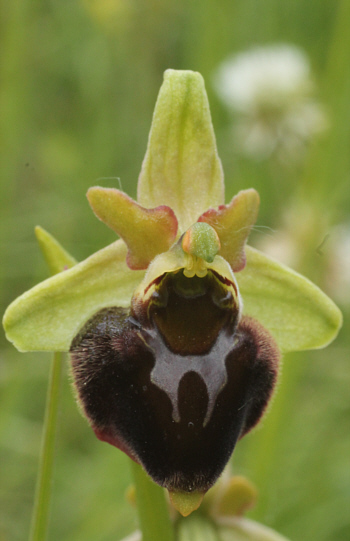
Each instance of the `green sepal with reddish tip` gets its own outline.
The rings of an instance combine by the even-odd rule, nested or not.
[[[125,193],[113,188],[91,187],[87,193],[87,198],[96,216],[113,230],[124,240],[128,247],[128,251],[126,260],[129,267],[134,270],[146,269],[151,261],[159,254],[168,250],[175,240],[178,226],[176,217],[172,209],[167,206],[163,205],[150,209],[146,209],[137,203]]]

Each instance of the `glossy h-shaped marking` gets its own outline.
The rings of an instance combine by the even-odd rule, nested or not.
[[[227,372],[225,362],[228,354],[235,345],[230,335],[225,333],[220,333],[215,343],[208,353],[200,355],[188,355],[184,356],[171,352],[163,340],[159,333],[153,330],[146,330],[147,335],[142,337],[145,344],[153,351],[157,350],[157,355],[155,355],[156,362],[151,372],[151,381],[168,395],[173,407],[172,417],[175,422],[180,422],[180,416],[178,400],[178,392],[180,383],[184,375],[190,372],[195,372],[200,376],[205,384],[208,395],[208,402],[206,414],[203,423],[204,428],[211,418],[216,401],[218,395],[227,382]]]

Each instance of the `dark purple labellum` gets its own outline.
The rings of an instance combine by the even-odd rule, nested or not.
[[[131,311],[115,307],[102,310],[92,317],[72,343],[71,354],[74,380],[80,402],[97,436],[121,449],[144,467],[154,481],[172,491],[206,491],[212,486],[225,467],[237,441],[258,422],[269,400],[276,380],[279,356],[278,349],[269,333],[255,320],[243,317],[238,324],[238,312],[232,292],[234,286],[211,270],[205,278],[187,278],[180,272],[163,276],[147,303],[139,299],[134,302]]]

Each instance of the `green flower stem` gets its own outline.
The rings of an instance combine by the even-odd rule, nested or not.
[[[62,366],[62,353],[56,352],[53,357],[47,394],[45,416],[40,459],[34,506],[29,541],[43,541],[46,539],[49,517],[51,499],[52,479],[54,460],[54,452],[57,427],[57,419],[60,394]]]
[[[141,467],[132,460],[131,464],[136,490],[136,499],[141,531],[142,531],[142,541],[174,541],[174,536],[173,527],[170,520],[168,508],[165,496],[164,490],[154,483]]]

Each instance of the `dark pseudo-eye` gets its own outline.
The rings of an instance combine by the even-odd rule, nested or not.
[[[183,275],[168,275],[145,311],[140,307],[131,311],[115,307],[104,309],[91,318],[73,342],[71,348],[72,373],[80,404],[98,438],[118,447],[143,466],[155,482],[171,491],[207,491],[222,472],[238,440],[257,423],[267,404],[276,381],[279,353],[272,338],[264,328],[253,319],[243,317],[237,326],[237,311],[228,300],[227,290],[214,275],[208,273],[208,277],[186,283]]]

